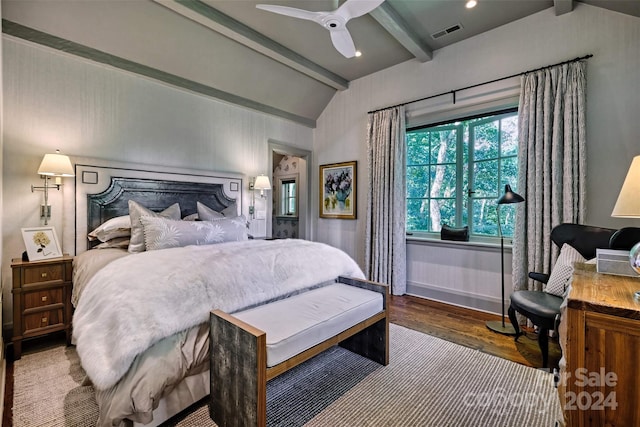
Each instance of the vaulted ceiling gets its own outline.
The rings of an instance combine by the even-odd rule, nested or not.
[[[347,89],[350,81],[406,61],[437,61],[436,50],[548,8],[554,8],[556,15],[570,13],[578,2],[570,0],[480,0],[474,9],[465,9],[465,0],[387,0],[370,13],[349,21],[347,27],[362,57],[345,58],[333,47],[329,31],[312,21],[297,19],[256,9],[258,3],[287,6],[312,11],[332,11],[345,2],[328,0],[257,1],[253,0],[138,0],[128,1],[106,0],[2,0],[3,31],[10,36],[31,41],[81,57],[140,74],[185,89],[291,120],[312,127],[336,91]],[[584,3],[640,17],[640,0],[583,0]]]

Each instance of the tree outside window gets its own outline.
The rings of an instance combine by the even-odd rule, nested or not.
[[[408,130],[406,135],[407,153],[407,232],[439,233],[443,224],[456,227],[469,226],[471,235],[492,237],[497,235],[496,201],[502,193],[505,184],[509,184],[516,190],[517,178],[517,110],[509,111]],[[501,216],[504,236],[511,236],[513,232],[515,209],[514,205],[501,206]]]

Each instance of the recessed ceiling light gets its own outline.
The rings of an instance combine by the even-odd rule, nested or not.
[[[477,0],[468,0],[465,5],[466,8],[470,9],[476,6],[477,4]]]
[[[355,53],[356,58],[357,57],[360,57],[362,55],[361,51],[357,50]]]

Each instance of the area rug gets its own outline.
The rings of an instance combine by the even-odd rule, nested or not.
[[[562,417],[552,375],[421,333],[392,324],[390,328],[390,365],[383,367],[340,348],[333,348],[269,383],[268,390],[270,426],[501,426],[552,426]],[[84,375],[73,347],[58,347],[26,355],[14,364],[14,392],[13,425],[17,427],[31,427],[94,426],[97,418],[97,408],[91,387],[80,385]],[[216,426],[209,418],[206,402],[201,402],[183,414],[167,422],[166,426],[193,427]]]

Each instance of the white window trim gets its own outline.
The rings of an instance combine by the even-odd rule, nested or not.
[[[521,76],[516,76],[511,78],[455,92],[455,103],[453,103],[453,95],[449,96],[445,95],[408,104],[405,108],[406,122],[406,129],[430,125],[454,120],[461,117],[488,114],[500,110],[518,107],[521,83]],[[439,238],[439,233],[419,232],[414,231],[412,235],[407,235],[407,240],[429,242],[433,243],[442,242]],[[500,238],[493,236],[475,236],[470,236],[470,241],[461,243],[492,246],[500,242]]]
[[[521,76],[507,79],[455,92],[455,105],[452,101],[454,96],[449,94],[409,104],[405,107],[406,121],[406,128],[419,127],[447,121],[462,117],[488,113],[499,110],[517,107],[519,103]]]

